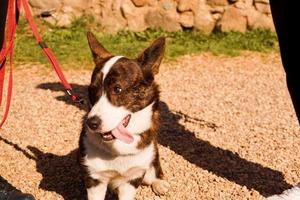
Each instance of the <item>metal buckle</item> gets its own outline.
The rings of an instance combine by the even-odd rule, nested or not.
[[[68,89],[67,88],[66,92],[70,97],[71,98],[73,102],[80,104],[84,104],[84,100],[81,98],[80,98],[77,96],[73,94],[72,90]]]

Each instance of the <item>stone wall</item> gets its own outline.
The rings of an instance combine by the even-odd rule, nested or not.
[[[184,29],[193,29],[207,33],[211,33],[215,29],[223,31],[237,31],[244,32],[250,28],[265,28],[274,30],[269,4],[269,0],[28,0],[35,15],[39,15],[51,23],[60,26],[67,26],[76,18],[85,14],[94,16],[97,21],[102,25],[105,31],[114,32],[121,30],[142,31],[150,27],[161,28],[168,31],[176,31]]]

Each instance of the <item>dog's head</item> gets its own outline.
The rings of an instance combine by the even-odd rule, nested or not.
[[[131,59],[121,56],[114,56],[103,47],[97,40],[93,34],[89,32],[87,35],[89,45],[93,55],[94,61],[96,66],[93,72],[90,85],[88,89],[91,108],[86,121],[86,126],[89,132],[100,134],[103,140],[108,142],[118,139],[126,143],[131,143],[134,139],[133,135],[137,135],[149,129],[152,123],[153,105],[158,100],[159,94],[158,87],[154,81],[154,76],[158,73],[160,64],[163,57],[165,46],[165,38],[158,38],[135,59]]]

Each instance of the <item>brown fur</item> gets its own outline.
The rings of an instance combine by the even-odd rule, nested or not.
[[[141,134],[141,140],[138,145],[138,148],[141,149],[145,148],[147,146],[153,141],[156,147],[157,145],[157,135],[159,126],[159,122],[160,116],[157,104],[159,103],[157,102],[156,101],[153,107],[153,108],[152,125],[150,129]]]

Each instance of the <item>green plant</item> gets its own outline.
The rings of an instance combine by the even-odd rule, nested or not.
[[[165,61],[171,60],[179,56],[187,54],[194,54],[202,52],[211,52],[216,55],[223,54],[233,56],[239,55],[241,51],[245,50],[263,52],[278,51],[276,34],[268,30],[250,30],[245,33],[231,32],[226,33],[216,32],[210,35],[206,35],[202,33],[190,30],[175,32],[168,32],[157,29],[149,29],[142,32],[138,32],[122,31],[115,34],[109,34],[101,32],[101,26],[94,21],[93,18],[85,16],[74,21],[70,27],[63,28],[59,28],[37,19],[39,28],[48,46],[53,50],[59,61],[64,67],[81,68],[93,67],[92,60],[86,37],[87,30],[91,30],[105,47],[115,55],[124,55],[133,58],[152,41],[156,38],[163,36],[167,38],[167,45],[165,57]],[[18,62],[33,62],[46,63],[47,60],[37,44],[26,22],[21,18],[17,33],[15,52],[15,60]]]

